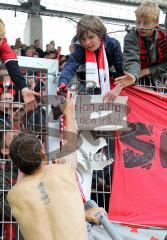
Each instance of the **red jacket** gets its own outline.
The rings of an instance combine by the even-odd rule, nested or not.
[[[14,83],[17,88],[18,89],[20,90],[26,87],[27,87],[26,81],[22,74],[21,73],[20,69],[18,65],[17,57],[15,53],[8,44],[7,41],[7,40],[4,36],[0,45],[0,58],[3,64],[5,64],[5,65],[10,77]]]
[[[3,37],[2,42],[0,45],[0,58],[4,65],[5,64],[6,64],[7,61],[13,60],[17,61],[17,57],[15,53],[7,43],[7,41],[6,37]]]

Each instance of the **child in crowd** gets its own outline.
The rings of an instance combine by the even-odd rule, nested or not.
[[[84,15],[80,20],[77,25],[74,50],[70,55],[68,60],[61,73],[59,80],[59,89],[65,88],[65,85],[69,84],[80,65],[85,64],[86,80],[81,82],[80,89],[87,89],[87,93],[102,94],[110,90],[109,67],[114,66],[116,72],[116,76],[120,76],[123,75],[122,58],[122,54],[120,44],[117,40],[108,36],[106,28],[99,18],[95,16],[89,15]],[[120,91],[119,85],[117,85],[114,91]],[[94,89],[94,91],[91,90]]]
[[[154,77],[156,75],[162,74],[167,72],[167,35],[165,30],[159,28],[159,20],[160,10],[158,4],[153,0],[147,0],[142,2],[135,12],[136,18],[136,29],[133,28],[125,37],[124,42],[123,62],[125,73],[125,75],[121,77],[116,79],[116,84],[124,84],[128,82],[128,81],[134,83],[140,79],[140,83],[146,85],[151,85],[155,86]],[[110,99],[111,96],[107,98]]]

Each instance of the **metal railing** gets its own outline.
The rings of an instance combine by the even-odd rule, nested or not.
[[[10,79],[3,65],[1,68],[0,73],[1,79],[0,88],[2,92],[0,96],[0,163],[0,239],[7,240],[14,240],[23,239],[19,231],[19,227],[14,219],[6,198],[8,192],[17,181],[18,174],[18,170],[13,166],[8,153],[10,143],[13,138],[13,136],[19,132],[25,131],[37,135],[45,145],[47,150],[48,158],[50,158],[49,149],[52,141],[49,136],[50,128],[50,122],[48,118],[50,111],[50,107],[47,100],[48,100],[50,95],[55,93],[56,89],[56,74],[58,71],[58,64],[56,60],[50,60],[35,58],[19,57],[19,64],[23,74],[25,76],[28,87],[33,90],[35,89],[39,92],[41,97],[37,99],[38,105],[37,109],[33,112],[26,113],[24,110],[23,100],[19,92],[15,88],[9,81]],[[10,86],[11,93],[8,92]]]

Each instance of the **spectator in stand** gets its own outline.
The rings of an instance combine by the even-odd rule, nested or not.
[[[22,44],[23,45],[20,38],[17,38],[15,42],[15,47],[19,49],[20,48],[22,48]]]
[[[124,42],[124,48],[123,59],[125,74],[126,75],[116,79],[116,84],[123,84],[127,82],[135,83],[137,81],[143,85],[151,85],[155,86],[154,76],[157,75],[162,74],[167,72],[167,35],[166,30],[159,29],[159,20],[160,10],[158,4],[153,0],[144,0],[140,5],[135,11],[136,17],[136,29],[133,28],[125,37]]]
[[[9,108],[11,103],[12,103],[14,99],[13,95],[9,92],[2,92],[0,96],[0,101],[2,101],[0,104],[0,108],[1,114],[2,116],[5,111],[5,114],[9,114]]]
[[[46,56],[45,54],[45,58],[50,59],[57,59],[57,52],[54,50],[52,50],[48,52]]]
[[[13,48],[16,53],[16,55],[20,55],[18,56],[23,55],[23,50],[24,52],[25,45],[23,44],[22,43],[20,38],[17,38],[15,42],[15,44],[12,48],[12,50]]]
[[[80,20],[77,25],[77,33],[74,51],[71,53],[69,58],[61,73],[59,80],[59,89],[65,88],[63,87],[69,84],[72,78],[80,65],[85,64],[86,66],[86,80],[82,82],[81,87],[83,89],[87,88],[91,94],[100,94],[110,90],[109,69],[112,66],[114,66],[116,71],[117,76],[123,75],[122,54],[120,44],[116,39],[110,37],[105,33],[107,32],[106,28],[98,17],[90,15],[85,15]],[[100,66],[101,61],[106,63],[103,67],[103,74],[105,71],[105,78],[104,75],[100,77],[100,84],[99,81],[99,76],[98,71],[102,66]],[[119,85],[118,84],[114,89],[116,95],[123,89]],[[95,74],[90,74],[93,72]]]
[[[46,51],[44,52],[45,56],[43,57],[45,57],[48,58],[46,57],[49,52],[53,50],[52,46],[50,45],[52,44],[46,44]]]
[[[34,75],[30,73],[29,73],[27,77],[27,84],[29,89],[34,91],[34,89],[36,85],[36,80]]]
[[[12,124],[14,126],[19,130],[19,129],[24,128],[22,120],[23,116],[25,116],[24,107],[22,103],[13,103],[14,98],[12,94],[8,92],[4,93],[1,93],[0,98],[0,116],[1,122],[3,118],[5,122],[9,120]]]
[[[29,74],[27,77],[27,84],[29,89],[34,91],[34,89],[36,85],[36,80],[34,75]]]
[[[34,57],[35,49],[31,46],[27,46],[24,51],[24,56],[29,57]]]
[[[23,104],[22,104],[19,102],[14,102],[16,103],[11,103],[9,108],[9,112],[10,120],[12,123],[13,129],[18,130],[22,130],[22,131],[27,127],[26,125],[25,116],[27,116],[25,112]]]
[[[41,94],[44,89],[45,87],[45,82],[43,78],[41,76],[41,79],[39,75],[38,77],[38,73],[34,73],[30,71],[28,71],[26,76],[27,78],[27,84],[29,89],[32,90],[36,92],[41,92]]]
[[[0,133],[2,130],[2,124],[3,126],[2,121],[4,122],[9,121],[10,121],[10,105],[13,101],[13,95],[10,93],[1,93],[0,96]],[[3,128],[4,130],[4,126],[5,126],[4,124]]]
[[[21,55],[22,56],[26,55],[25,54],[25,48],[27,47],[26,44],[22,44]]]
[[[52,49],[50,50],[56,50],[55,45],[55,41],[53,40],[51,40],[50,43]]]
[[[61,72],[63,69],[68,59],[69,59],[69,55],[64,55],[59,64],[59,71]]]
[[[5,25],[1,19],[0,20],[0,58],[3,63],[5,66],[8,72],[10,77],[14,83],[18,90],[20,90],[24,100],[25,105],[27,109],[32,109],[36,108],[37,104],[35,100],[35,96],[39,96],[39,94],[32,91],[27,88],[27,85],[25,80],[21,73],[18,63],[16,55],[14,52],[7,43],[7,39],[5,37]]]
[[[40,40],[39,39],[35,39],[34,42],[34,46],[35,50],[38,54],[39,58],[43,58],[45,54],[43,50],[41,49],[40,44]]]
[[[6,69],[5,68],[1,68],[3,69],[0,69],[0,75],[2,79],[1,78],[0,85],[0,93],[7,92],[12,93],[10,94],[15,95],[17,90],[16,90],[15,86],[12,81],[8,74]]]

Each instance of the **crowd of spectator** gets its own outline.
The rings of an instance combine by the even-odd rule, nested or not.
[[[12,45],[11,47],[15,52],[17,56],[37,57],[41,58],[52,59],[58,59],[60,62],[64,56],[64,55],[61,54],[61,48],[60,46],[56,47],[55,45],[55,41],[53,40],[49,42],[51,43],[46,44],[46,48],[44,49],[41,48],[41,44],[39,39],[35,39],[33,44],[27,46],[27,45],[22,43],[21,38],[17,38],[15,42],[15,45]]]

